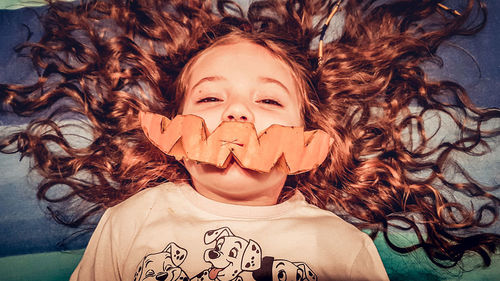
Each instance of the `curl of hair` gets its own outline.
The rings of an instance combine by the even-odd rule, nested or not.
[[[392,249],[403,253],[422,248],[434,263],[443,267],[455,266],[466,253],[475,252],[481,256],[485,266],[491,263],[490,255],[498,249],[500,235],[480,231],[497,221],[499,199],[490,192],[496,188],[480,185],[454,159],[457,153],[480,156],[490,151],[488,140],[498,137],[500,128],[484,129],[486,122],[500,118],[499,109],[481,109],[473,105],[464,89],[454,82],[429,80],[421,66],[425,62],[441,63],[436,52],[441,43],[453,36],[474,34],[482,28],[486,20],[486,11],[481,2],[469,0],[460,17],[453,17],[438,8],[436,0],[388,1],[351,0],[343,2],[344,26],[341,37],[325,44],[323,63],[318,65],[316,48],[313,44],[335,1],[296,0],[252,2],[246,15],[238,5],[229,0],[211,1],[110,0],[106,1],[84,1],[77,5],[53,2],[42,20],[45,32],[40,42],[24,44],[20,51],[30,56],[39,74],[38,81],[31,85],[0,84],[0,100],[4,111],[35,118],[26,129],[0,139],[0,150],[4,153],[20,153],[22,157],[31,156],[33,169],[44,178],[38,186],[38,198],[56,204],[71,204],[75,208],[52,212],[60,223],[78,227],[95,213],[121,202],[139,191],[166,181],[189,181],[189,175],[181,165],[154,147],[144,135],[138,123],[139,109],[174,117],[182,100],[183,91],[182,70],[199,52],[215,44],[230,44],[233,36],[264,46],[292,67],[304,95],[303,116],[307,127],[324,129],[335,139],[327,161],[314,171],[289,177],[287,184],[301,191],[310,203],[334,211],[362,228],[371,229],[373,237],[381,231]],[[450,118],[461,133],[457,140],[436,143],[424,121],[429,113]],[[412,233],[419,239],[415,245],[399,246],[390,240],[397,231]],[[76,124],[87,131],[83,145],[74,145],[65,129]],[[478,201],[480,206],[469,208],[449,195],[456,193]],[[460,182],[452,181],[446,173],[451,168],[464,177]],[[285,200],[291,192],[285,188],[280,200]]]

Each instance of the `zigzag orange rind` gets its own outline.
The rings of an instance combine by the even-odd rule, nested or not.
[[[203,119],[194,115],[178,115],[173,120],[161,115],[142,111],[139,116],[142,128],[145,134],[152,143],[165,153],[174,157],[179,161],[187,159],[214,165],[220,168],[226,168],[232,157],[242,167],[261,172],[269,172],[275,165],[289,174],[296,174],[306,172],[319,166],[325,159],[329,151],[330,143],[330,136],[322,130],[304,131],[303,127],[293,127],[277,125],[272,125],[258,135],[252,123],[246,122],[223,121],[211,134],[208,130]]]

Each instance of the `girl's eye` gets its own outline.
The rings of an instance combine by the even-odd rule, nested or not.
[[[275,100],[271,99],[265,99],[258,101],[261,103],[273,105],[277,106],[282,107],[282,104]]]
[[[205,97],[207,98],[203,98],[197,101],[197,103],[204,103],[217,102],[222,101],[221,99],[214,97]]]

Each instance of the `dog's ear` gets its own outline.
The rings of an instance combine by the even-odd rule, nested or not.
[[[187,256],[187,250],[178,246],[176,243],[172,242],[167,245],[167,247],[162,251],[165,253],[170,257],[175,266],[179,266],[183,263]]]
[[[134,281],[139,281],[141,280],[144,264],[144,262],[146,258],[147,257],[143,258],[138,266],[134,275]]]
[[[261,265],[258,269],[252,272],[252,277],[257,281],[273,281],[273,277],[272,274],[274,257],[269,256],[265,256],[262,260]]]
[[[262,251],[260,245],[258,245],[255,241],[251,240],[249,240],[249,242],[243,254],[241,266],[241,269],[245,271],[254,271],[260,268],[261,267],[262,255]]]
[[[310,281],[315,281],[317,280],[317,276],[316,275],[310,268],[307,264],[303,263],[294,263],[302,272],[302,278],[299,280]]]
[[[208,245],[209,244],[213,242],[222,237],[234,236],[234,235],[228,227],[224,227],[214,230],[207,231],[204,236],[204,243]]]

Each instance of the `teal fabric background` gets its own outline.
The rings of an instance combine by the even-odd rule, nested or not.
[[[1,1],[0,2],[0,9],[19,9],[25,7],[34,7],[46,5],[44,0],[3,0]],[[61,0],[70,2],[73,0]]]

